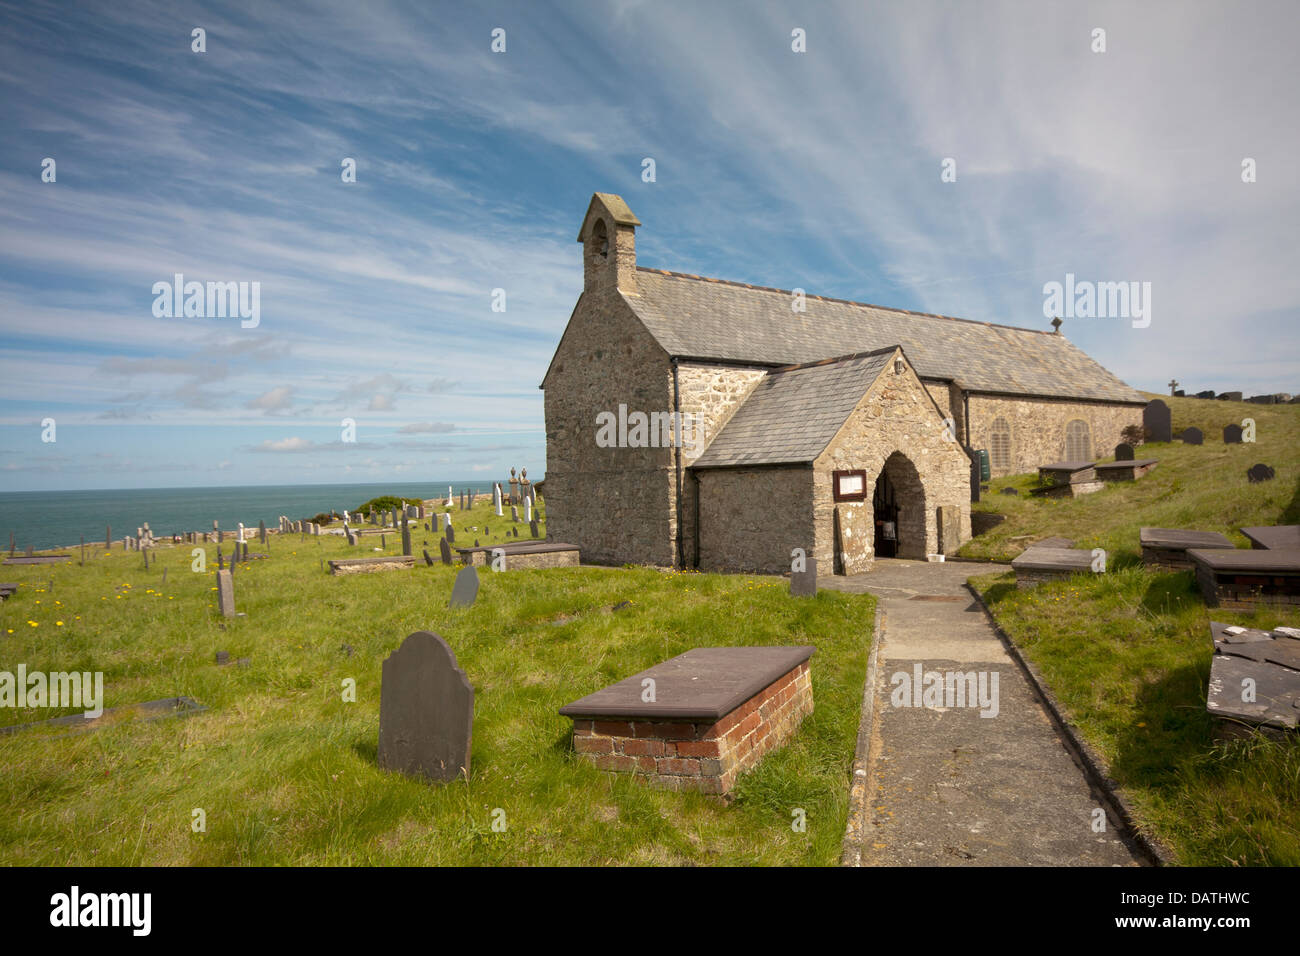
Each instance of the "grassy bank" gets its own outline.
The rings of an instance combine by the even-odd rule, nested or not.
[[[1165,398],[1172,406],[1175,431],[1194,425],[1206,432],[1205,446],[1159,445],[1140,447],[1136,457],[1159,457],[1161,466],[1139,482],[1118,484],[1083,498],[1052,501],[1025,498],[1034,476],[1018,476],[993,482],[993,492],[977,507],[1003,512],[1007,519],[990,533],[970,541],[962,554],[1011,559],[1035,540],[1056,533],[1074,539],[1076,547],[1102,547],[1108,551],[1108,572],[1017,592],[1012,574],[979,576],[973,580],[1006,632],[1037,666],[1073,722],[1106,759],[1116,780],[1131,796],[1142,825],[1173,849],[1180,863],[1192,865],[1300,865],[1300,740],[1278,743],[1261,738],[1216,745],[1205,703],[1211,654],[1210,619],[1256,627],[1300,626],[1295,610],[1243,614],[1206,607],[1190,573],[1156,573],[1141,566],[1137,530],[1144,525],[1220,531],[1247,547],[1238,526],[1300,523],[1300,407]],[[1222,426],[1249,416],[1257,422],[1257,445],[1223,446]],[[1273,465],[1278,476],[1271,482],[1250,486],[1244,471],[1257,461]],[[996,494],[1006,484],[1020,488],[1021,497]]]
[[[484,573],[477,605],[455,613],[445,607],[456,569],[441,567],[335,578],[320,570],[321,559],[375,551],[349,548],[337,538],[292,536],[270,543],[270,558],[241,565],[235,577],[237,609],[247,616],[225,621],[215,611],[215,545],[207,545],[208,573],[191,572],[190,547],[162,548],[147,572],[138,554],[95,550],[87,565],[7,566],[2,579],[24,585],[0,607],[0,670],[104,671],[106,706],[187,694],[210,708],[197,716],[115,726],[73,737],[27,732],[0,739],[1,862],[8,864],[833,864],[838,857],[847,809],[848,780],[874,609],[872,598],[828,592],[797,602],[772,579],[592,568]],[[697,795],[663,793],[598,771],[573,756],[560,705],[695,646],[814,643],[813,678],[816,709],[789,743],[742,779],[731,807]],[[376,763],[381,662],[409,632],[430,629],[447,638],[475,689],[472,767],[469,781],[433,787],[378,770]],[[4,710],[3,725],[41,719],[67,711]],[[500,524],[483,504],[456,526]],[[214,665],[217,649],[252,660],[247,668]],[[807,811],[807,833],[791,831],[793,809]],[[344,679],[356,681],[357,703],[342,702]],[[195,808],[206,811],[206,833],[191,831]],[[437,538],[421,530],[413,534],[416,551]],[[504,810],[505,832],[491,829],[496,809]],[[400,535],[387,535],[387,552],[400,550]]]

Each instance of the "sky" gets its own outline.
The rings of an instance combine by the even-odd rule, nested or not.
[[[1045,284],[1135,281],[1151,291],[1147,318],[1067,316],[1061,332],[1134,388],[1300,393],[1297,70],[1292,46],[1300,12],[1294,3],[854,2],[189,3],[0,3],[0,491],[499,478],[512,465],[545,474],[542,378],[583,285],[578,229],[593,191],[621,194],[638,217],[638,264],[919,311],[1046,330]],[[257,284],[257,318],[166,313],[154,287],[184,281]]]

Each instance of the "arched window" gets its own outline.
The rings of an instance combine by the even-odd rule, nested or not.
[[[608,238],[605,224],[603,219],[598,219],[593,225],[589,242],[592,254],[596,261],[602,263],[607,260],[608,250]]]
[[[989,438],[990,466],[993,471],[1008,472],[1011,468],[1011,434],[1009,425],[1004,418],[998,417],[991,423]]]
[[[1090,428],[1086,421],[1078,419],[1067,422],[1065,433],[1065,460],[1071,462],[1091,461],[1093,456]]]

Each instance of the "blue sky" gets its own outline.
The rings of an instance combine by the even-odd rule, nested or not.
[[[1045,329],[1043,284],[1065,279],[1151,282],[1152,324],[1141,329],[1122,319],[1069,319],[1062,332],[1134,387],[1162,391],[1172,375],[1191,390],[1300,391],[1297,142],[1293,4],[867,3],[149,3],[0,5],[0,490],[488,478],[516,464],[542,473],[546,456],[540,381],[581,288],[580,221],[593,191],[619,192],[642,221],[636,244],[640,264],[905,308]],[[152,286],[178,273],[190,280],[260,282],[260,324],[242,329],[238,318],[154,317]],[[1242,158],[1256,160],[1257,182],[1241,182]],[[941,162],[956,159],[957,182],[940,182]],[[342,159],[356,159],[357,182],[341,181]],[[792,29],[806,30],[806,53],[791,51]],[[206,30],[206,53],[191,51],[193,28]],[[341,441],[342,419],[356,420],[356,442]],[[56,160],[56,182],[41,181],[43,158]],[[41,442],[43,419],[56,420],[56,442]],[[506,52],[491,52],[493,29],[505,29]],[[1094,28],[1106,30],[1106,53],[1092,52]],[[656,182],[642,182],[643,158],[655,159]],[[495,288],[506,289],[506,312],[491,311]]]

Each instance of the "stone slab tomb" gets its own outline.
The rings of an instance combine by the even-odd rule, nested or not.
[[[1187,553],[1189,549],[1234,549],[1235,545],[1222,534],[1192,530],[1142,527],[1139,533],[1139,540],[1144,565],[1171,571],[1191,570],[1195,565]]]
[[[1241,533],[1251,542],[1252,549],[1263,550],[1300,550],[1300,525],[1280,525],[1278,526],[1257,526],[1240,528]]]
[[[1193,549],[1186,552],[1194,564],[1197,583],[1208,606],[1242,610],[1253,610],[1260,606],[1273,605],[1300,606],[1300,550],[1267,550],[1245,549],[1223,550]]]
[[[1024,589],[1049,581],[1067,579],[1078,573],[1092,573],[1092,556],[1090,551],[1062,548],[1040,547],[1029,547],[1011,562],[1015,572],[1017,588]]]
[[[655,787],[720,795],[729,793],[738,777],[787,740],[813,708],[809,659],[815,651],[813,646],[696,648],[564,706],[559,713],[574,720],[574,750],[603,770],[631,773]],[[652,700],[647,700],[648,687],[653,689]]]
[[[472,736],[473,688],[445,639],[429,631],[418,631],[409,635],[398,648],[383,661],[382,668],[378,763],[382,769],[444,783],[469,774]]]
[[[414,558],[409,555],[386,555],[377,557],[359,558],[333,559],[328,562],[331,575],[340,575],[377,572],[391,570],[409,569],[414,567]]]
[[[500,549],[506,555],[506,570],[518,570],[536,568],[577,567],[580,563],[580,553],[577,545],[545,541],[519,541],[490,546],[457,549],[457,553],[465,564],[477,567],[490,566],[493,556],[491,551]]]
[[[1156,467],[1158,460],[1154,459],[1115,461],[1117,462],[1095,465],[1096,476],[1103,482],[1138,480],[1143,477]]]
[[[1215,649],[1207,692],[1207,711],[1223,720],[1220,736],[1245,736],[1256,729],[1275,736],[1286,730],[1295,731],[1300,720],[1300,631],[1288,628],[1265,631],[1212,622],[1210,626]]]
[[[1097,474],[1095,462],[1057,462],[1042,466],[1038,470],[1040,480],[1046,484],[1031,490],[1033,495],[1045,497],[1074,497],[1100,490],[1105,485]]]

